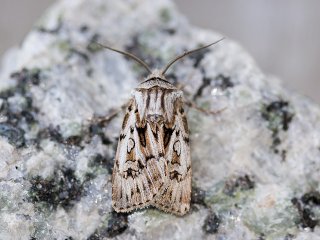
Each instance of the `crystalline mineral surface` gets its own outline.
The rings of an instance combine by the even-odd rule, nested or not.
[[[190,108],[188,114],[191,136],[193,179],[192,207],[190,213],[183,217],[177,217],[151,208],[120,215],[111,211],[111,173],[123,112],[107,122],[99,125],[88,120],[95,115],[107,115],[120,108],[129,99],[131,90],[147,75],[139,66],[120,55],[97,47],[91,41],[97,41],[129,51],[143,59],[152,67],[161,67],[176,55],[200,45],[209,43],[221,38],[220,34],[191,26],[170,1],[124,0],[114,1],[92,0],[66,0],[59,2],[49,9],[26,37],[19,48],[9,50],[3,60],[0,72],[0,239],[99,239],[116,237],[123,239],[320,239],[320,197],[320,114],[319,107],[306,98],[285,88],[280,81],[263,74],[249,55],[235,42],[228,39],[211,48],[186,58],[169,70],[167,78],[181,87],[184,91],[186,99],[195,101],[198,106],[213,111],[224,110],[215,115],[206,115]]]

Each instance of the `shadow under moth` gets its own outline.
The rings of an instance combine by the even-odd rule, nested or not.
[[[118,143],[112,177],[112,205],[116,212],[127,212],[137,209],[152,206],[167,212],[182,216],[190,210],[191,190],[191,178],[192,174],[190,154],[189,135],[188,125],[184,107],[183,92],[165,79],[165,74],[169,67],[178,60],[190,54],[208,47],[222,40],[221,40],[193,50],[185,52],[168,63],[166,67],[161,70],[151,70],[146,63],[134,55],[97,43],[102,47],[126,55],[141,64],[150,74],[132,93],[132,97],[127,106]]]

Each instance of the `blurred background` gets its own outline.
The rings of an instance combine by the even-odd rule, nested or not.
[[[263,71],[268,74],[275,75],[284,80],[289,87],[312,98],[320,104],[320,82],[318,78],[320,71],[319,61],[320,55],[320,13],[320,0],[303,1],[299,0],[248,0],[244,1],[234,0],[204,0],[200,1],[188,0],[174,0],[181,12],[185,14],[193,24],[220,32],[227,37],[238,41],[256,60]],[[14,45],[18,44],[47,7],[56,0],[1,0],[0,15],[0,56],[2,56],[5,50]]]

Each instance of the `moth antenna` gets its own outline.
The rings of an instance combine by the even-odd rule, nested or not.
[[[224,37],[220,39],[219,40],[204,46],[188,51],[187,51],[180,55],[176,57],[167,64],[165,68],[161,71],[161,74],[164,75],[169,68],[177,61],[182,58],[193,53],[209,47],[216,44],[225,39]]]
[[[152,73],[152,71],[147,64],[136,56],[130,53],[113,48],[102,44],[98,42],[93,41],[93,42],[101,47],[108,49],[112,51],[114,51],[124,55],[134,60],[140,64],[150,73]]]

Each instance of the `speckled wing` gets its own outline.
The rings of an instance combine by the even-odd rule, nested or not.
[[[114,209],[118,212],[127,212],[137,208],[142,208],[147,206],[152,202],[154,197],[163,185],[167,177],[167,165],[164,156],[164,149],[159,138],[162,138],[160,130],[155,126],[151,127],[147,121],[139,115],[136,102],[133,98],[129,104],[124,118],[121,132],[118,144],[114,167],[112,177],[112,204]]]
[[[165,158],[168,164],[168,170],[169,174],[166,182],[155,197],[153,205],[165,211],[179,215],[183,215],[188,212],[190,208],[191,190],[191,165],[189,141],[189,134],[187,121],[184,110],[182,105],[182,101],[177,101],[175,117],[172,124],[168,123],[164,125],[164,138]]]

